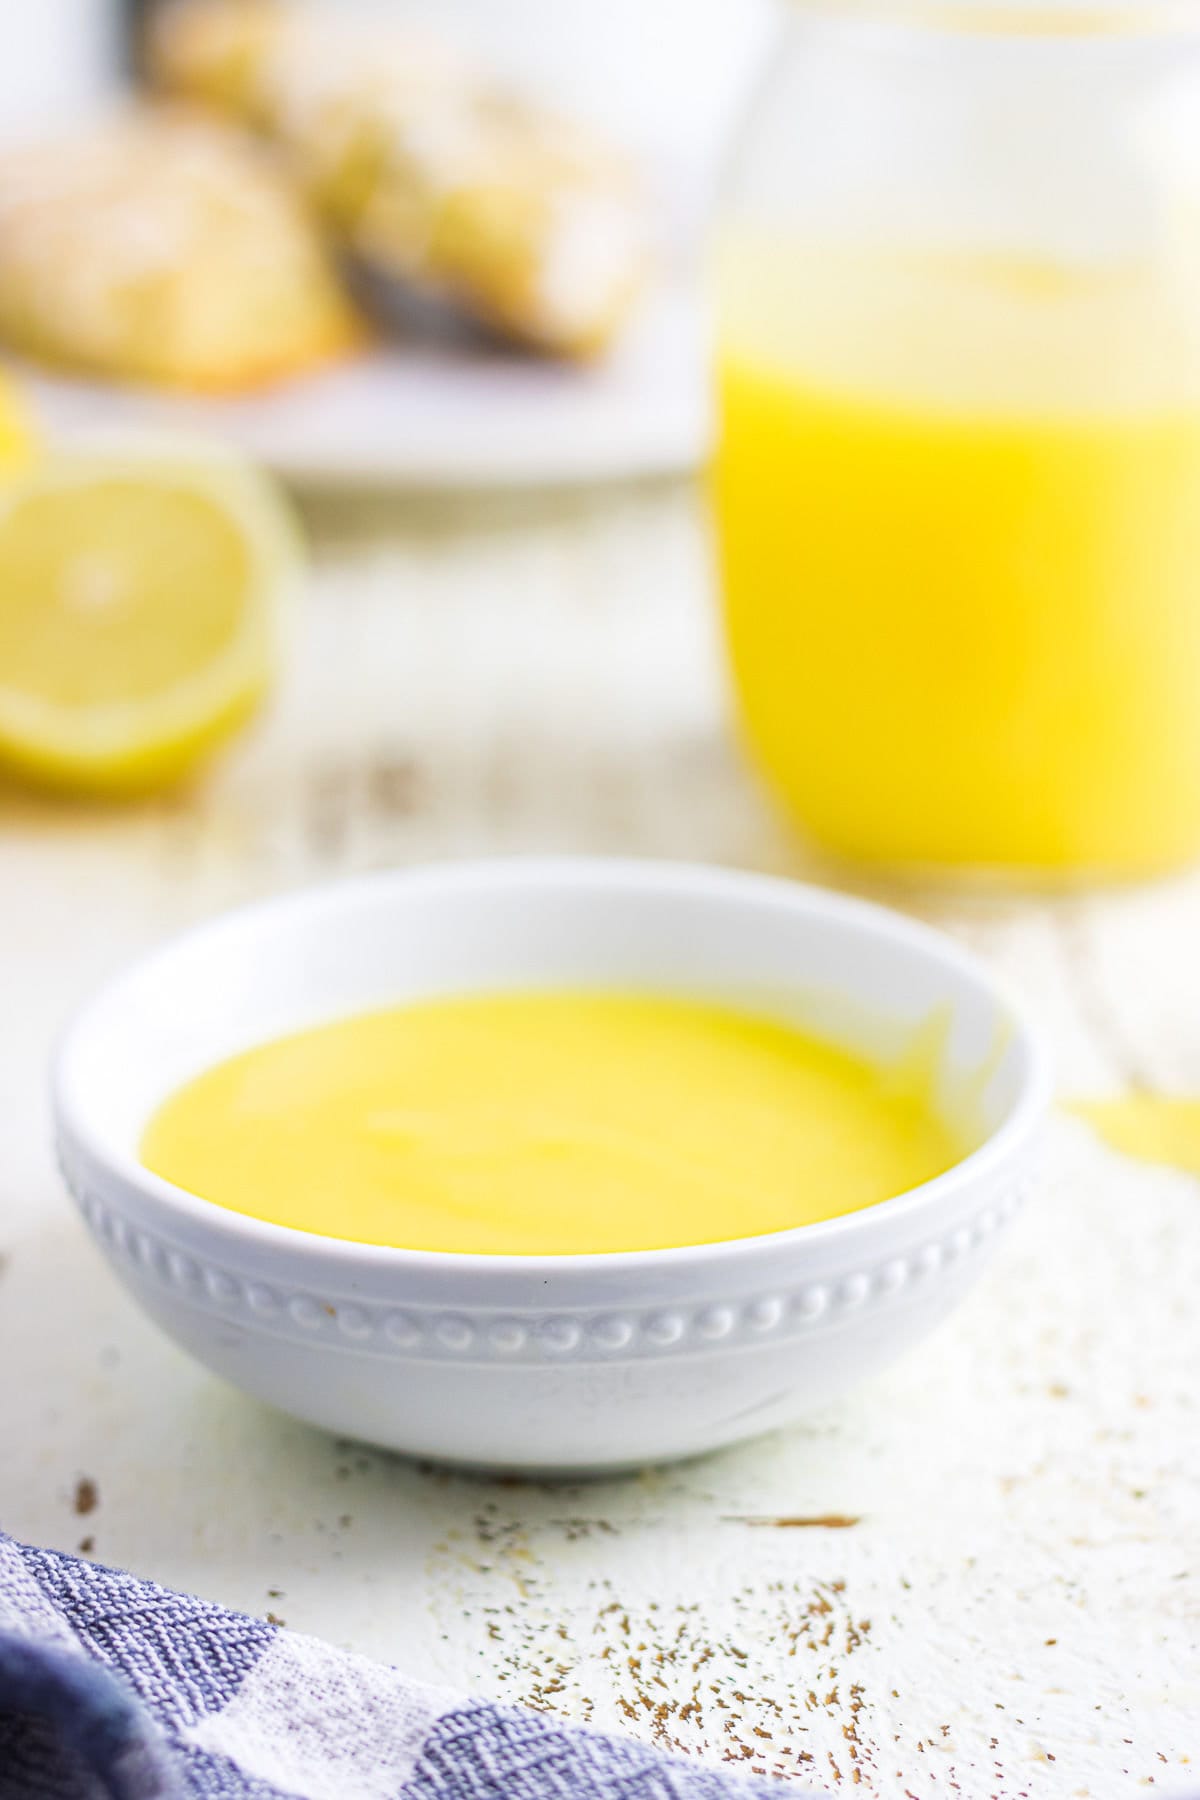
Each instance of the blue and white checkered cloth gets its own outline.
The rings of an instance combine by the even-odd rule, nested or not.
[[[780,1793],[773,1779],[745,1781],[636,1743],[594,1734],[530,1711],[468,1699],[268,1623],[62,1553],[28,1548],[0,1534],[0,1800],[757,1800]]]

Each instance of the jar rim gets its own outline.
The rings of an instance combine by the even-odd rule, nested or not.
[[[891,22],[934,31],[1016,38],[1121,36],[1126,37],[1157,36],[1200,31],[1200,0],[798,0],[801,10],[839,20]]]

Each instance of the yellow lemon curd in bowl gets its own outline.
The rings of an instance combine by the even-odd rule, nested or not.
[[[710,1002],[663,994],[565,990],[472,994],[426,1000],[329,1023],[243,1052],[195,1077],[158,1107],[145,1132],[140,1155],[147,1169],[218,1206],[284,1226],[362,1243],[438,1252],[547,1255],[660,1249],[770,1233],[842,1215],[893,1197],[945,1171],[971,1147],[933,1104],[930,1056],[918,1054],[889,1069],[778,1021]]]

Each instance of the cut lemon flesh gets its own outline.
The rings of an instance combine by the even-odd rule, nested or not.
[[[68,788],[101,793],[144,790],[175,779],[227,736],[264,697],[277,662],[287,596],[299,566],[298,540],[289,512],[270,482],[231,458],[128,455],[99,452],[54,457],[0,491],[0,763]]]
[[[32,460],[35,451],[36,437],[28,417],[13,385],[0,369],[0,480],[11,477],[13,473],[25,468]]]

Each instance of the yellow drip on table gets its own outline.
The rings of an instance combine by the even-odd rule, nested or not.
[[[1200,852],[1200,381],[1193,320],[1200,305],[1200,251],[1172,274],[1131,264],[1071,266],[979,256],[865,253],[731,232],[718,260],[720,440],[714,477],[726,618],[740,715],[751,750],[801,824],[837,852],[872,861],[1136,874]]]
[[[962,1156],[965,1145],[934,1111],[927,1056],[888,1071],[776,1021],[667,995],[553,991],[438,998],[335,1022],[250,1050],[210,1069],[169,1098],[150,1121],[140,1153],[147,1168],[210,1202],[277,1224],[359,1242],[441,1252],[557,1254],[654,1249],[767,1233],[841,1215],[897,1195],[942,1172]]]
[[[1109,1099],[1071,1102],[1068,1109],[1087,1120],[1105,1141],[1123,1154],[1152,1163],[1175,1167],[1189,1173],[1200,1175],[1200,1098],[1136,1092]]]

